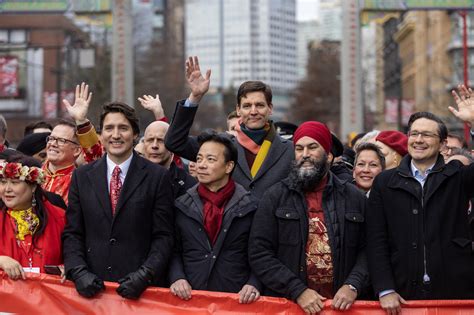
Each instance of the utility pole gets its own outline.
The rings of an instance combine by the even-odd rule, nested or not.
[[[134,107],[134,77],[133,54],[132,32],[133,28],[132,5],[132,0],[115,0],[113,3],[113,33],[112,56],[112,74],[111,78],[112,82],[112,100],[124,102],[128,105]]]

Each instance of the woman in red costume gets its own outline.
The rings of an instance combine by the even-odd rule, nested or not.
[[[39,163],[30,157],[20,156],[15,156],[0,164],[0,267],[12,280],[25,279],[25,271],[35,272],[44,272],[44,265],[62,265],[62,254],[61,235],[65,225],[65,205],[57,195],[44,192],[41,187],[44,178],[44,174]]]

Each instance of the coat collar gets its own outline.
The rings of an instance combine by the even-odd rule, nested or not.
[[[104,212],[105,216],[112,222],[112,213],[110,199],[107,184],[107,167],[106,156],[104,156],[96,162],[88,172],[89,183],[93,189],[99,202],[101,208]],[[144,159],[140,157],[134,152],[126,178],[117,204],[114,218],[117,217],[121,209],[143,180],[147,176],[147,172],[143,170],[146,166]]]
[[[254,181],[258,179],[264,175],[274,164],[278,162],[280,158],[289,148],[289,146],[285,145],[288,140],[284,139],[277,135],[274,136],[270,149],[261,167],[253,179],[250,172],[250,168],[246,159],[245,150],[243,146],[239,144],[237,145],[238,153],[238,166],[249,180]],[[238,144],[237,138],[234,138],[237,142]]]
[[[411,156],[407,155],[403,158],[399,166],[395,170],[394,174],[390,178],[387,184],[388,188],[401,189],[405,191],[419,199],[423,196],[421,192],[423,189],[424,200],[428,200],[440,186],[444,180],[459,171],[459,168],[453,165],[444,163],[444,160],[441,154],[439,154],[436,162],[428,176],[425,186],[421,190],[421,185],[416,185],[414,190],[411,183],[415,182],[418,184],[411,171]],[[442,176],[433,176],[436,174],[440,174]]]

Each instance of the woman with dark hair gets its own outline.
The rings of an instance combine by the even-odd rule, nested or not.
[[[368,142],[364,142],[357,147],[356,152],[353,171],[353,175],[356,186],[363,191],[368,198],[374,180],[376,176],[380,173],[386,168],[386,164],[385,157],[380,148],[376,145],[372,143]]]
[[[0,269],[7,273],[12,280],[25,279],[24,268],[31,272],[44,272],[44,265],[57,265],[62,264],[62,256],[61,235],[65,225],[65,205],[60,203],[55,195],[47,194],[42,190],[41,185],[44,180],[44,175],[40,163],[31,157],[21,156],[15,156],[0,164]]]

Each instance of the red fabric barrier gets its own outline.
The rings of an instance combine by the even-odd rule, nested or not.
[[[247,305],[238,304],[238,294],[232,294],[202,291],[193,291],[193,298],[188,301],[183,301],[169,293],[169,289],[157,288],[149,288],[138,301],[133,301],[122,298],[115,291],[117,283],[106,283],[107,290],[91,300],[78,295],[71,281],[61,284],[58,277],[42,274],[28,274],[28,280],[11,281],[5,274],[0,273],[0,312],[23,314],[127,314],[131,313],[140,314],[249,314],[305,314],[295,303],[281,298],[261,297],[257,302]],[[463,315],[474,314],[474,300],[458,301],[410,301],[408,306],[404,307],[402,314],[407,315],[415,314],[432,315]],[[322,315],[381,315],[386,313],[381,310],[378,302],[357,301],[348,312],[334,311],[330,309],[330,301],[326,301]]]

